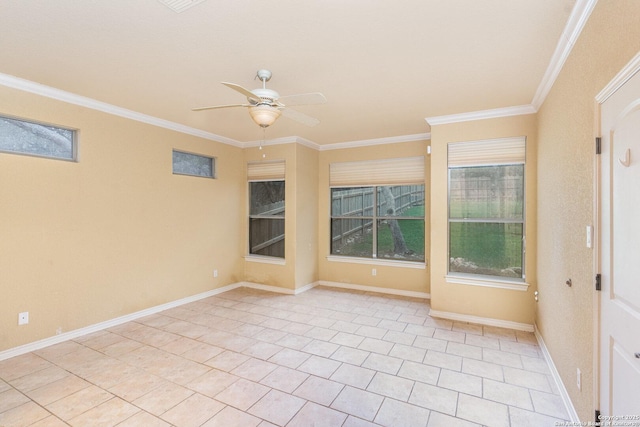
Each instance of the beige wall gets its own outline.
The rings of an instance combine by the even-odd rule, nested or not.
[[[321,281],[335,282],[424,293],[430,293],[429,278],[429,266],[425,269],[419,269],[378,264],[345,263],[327,260],[330,253],[330,208],[329,165],[334,162],[369,160],[417,156],[425,156],[425,191],[426,203],[425,210],[427,217],[425,221],[425,257],[429,255],[429,222],[428,213],[430,160],[426,153],[427,141],[416,141],[414,142],[398,143],[346,149],[321,151],[319,158],[319,192],[318,203],[319,209],[318,242],[319,272]],[[376,268],[376,276],[372,276],[372,268]]]
[[[296,260],[295,287],[299,288],[317,282],[319,277],[318,262],[318,220],[319,216],[318,209],[319,200],[318,195],[318,162],[319,154],[317,150],[298,144],[296,148],[296,194],[295,203],[296,235]]]
[[[541,298],[537,306],[537,324],[581,420],[586,421],[593,420],[593,411],[598,407],[594,395],[594,326],[594,252],[585,245],[585,227],[594,224],[594,132],[595,96],[640,49],[640,3],[636,0],[599,0],[562,71],[538,114],[538,164],[538,286]],[[576,388],[576,368],[582,370],[582,391]],[[564,283],[569,277],[574,285],[568,288]]]
[[[236,282],[242,278],[242,247],[237,238],[244,224],[236,213],[244,192],[242,184],[242,152],[238,148],[167,130],[0,86],[0,113],[79,129],[79,163],[0,153],[0,351],[55,335],[59,327],[62,333]],[[218,180],[172,175],[172,147],[216,157]],[[17,327],[17,313],[30,312],[30,324]],[[218,269],[219,277],[213,278],[213,269]]]
[[[431,305],[434,310],[508,321],[532,325],[534,321],[533,293],[536,288],[536,222],[535,218],[536,206],[536,119],[535,114],[503,118],[432,126],[431,135],[432,152],[431,163]],[[526,280],[530,285],[528,291],[509,290],[452,283],[446,283],[445,279],[448,269],[448,187],[447,144],[451,142],[480,140],[516,136],[526,136],[526,142],[526,237],[527,247],[525,263]]]

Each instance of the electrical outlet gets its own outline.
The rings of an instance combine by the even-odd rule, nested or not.
[[[25,325],[29,323],[29,312],[22,312],[18,314],[18,325]]]
[[[577,386],[578,390],[581,390],[581,372],[579,368],[577,368]]]
[[[216,269],[215,268],[213,272],[213,276],[214,278],[218,277],[218,270]]]
[[[377,275],[377,271],[376,268],[373,268],[372,271],[372,276],[376,276]]]

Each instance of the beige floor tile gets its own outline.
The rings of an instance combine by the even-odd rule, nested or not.
[[[387,334],[388,330],[374,326],[363,325],[354,333],[360,336],[367,337],[377,339],[381,339]]]
[[[30,425],[29,427],[68,427],[68,424],[64,422],[58,418],[52,415],[49,416],[38,421]]]
[[[90,386],[90,383],[74,375],[69,375],[61,379],[52,383],[48,384],[26,393],[30,398],[41,405],[45,406],[49,404]]]
[[[387,319],[383,319],[378,325],[378,327],[386,329],[392,331],[402,332],[406,332],[405,329],[406,329],[408,324],[403,322],[399,322],[394,320]],[[418,325],[413,325],[416,326]]]
[[[424,408],[395,400],[391,399],[385,399],[376,416],[374,422],[381,425],[391,427],[403,426],[408,427],[426,427],[430,415],[430,411]]]
[[[226,350],[203,363],[207,365],[222,371],[229,372],[237,367],[246,361],[250,358],[249,356],[231,351]]]
[[[550,375],[551,373],[547,364],[544,358],[540,357],[530,357],[521,355],[522,364],[524,369],[529,371],[541,373],[546,375]]]
[[[283,349],[283,347],[275,344],[264,342],[259,342],[246,349],[243,353],[258,359],[267,360],[278,352]]]
[[[8,411],[0,413],[0,426],[14,427],[28,426],[46,418],[50,416],[50,413],[32,401],[28,401],[28,402],[8,410]]]
[[[366,389],[369,384],[376,373],[375,370],[360,367],[344,363],[332,374],[333,375],[329,378],[340,383],[352,386],[357,388]]]
[[[172,408],[194,394],[194,391],[182,386],[168,382],[133,401],[132,403],[150,413],[158,416]]]
[[[346,346],[342,346],[329,357],[334,360],[351,364],[356,365],[361,365],[366,359],[370,354],[369,352]]]
[[[287,335],[274,343],[285,347],[293,349],[300,350],[306,346],[313,341],[313,339],[294,334],[287,333]]]
[[[506,340],[500,340],[500,349],[503,351],[519,354],[524,356],[533,357],[542,357],[542,354],[537,345],[533,345],[528,343],[514,342]]]
[[[517,369],[506,367],[504,369],[505,382],[516,385],[532,389],[549,393],[552,391],[547,376],[543,374]]]
[[[196,346],[182,353],[182,356],[188,359],[199,363],[203,363],[225,351],[222,348],[208,344],[199,342]]]
[[[230,372],[232,374],[258,383],[261,380],[278,367],[278,365],[254,358],[250,358]]]
[[[427,384],[416,382],[409,398],[408,402],[428,409],[444,413],[450,415],[455,416],[458,397],[458,393],[453,391]]]
[[[346,386],[336,398],[331,405],[331,408],[370,421],[372,421],[377,413],[383,401],[383,397],[379,395],[358,389],[348,386]]]
[[[325,406],[329,406],[344,387],[343,384],[333,381],[313,376],[311,376],[301,384],[293,393],[295,395],[302,398]]]
[[[390,352],[394,345],[394,343],[373,338],[365,338],[362,342],[357,348],[362,350],[381,354],[386,355]]]
[[[483,328],[481,325],[454,321],[452,327],[452,331],[462,332],[481,336],[483,333]]]
[[[63,420],[67,421],[113,398],[114,395],[94,385],[91,385],[52,403],[46,406],[47,409]]]
[[[431,350],[428,350],[423,361],[424,364],[426,364],[438,367],[456,371],[460,371],[462,364],[462,357],[439,352]]]
[[[22,393],[12,388],[0,393],[0,413],[4,412],[27,403],[30,399]]]
[[[225,405],[215,400],[209,398],[200,394],[194,394],[161,415],[162,419],[177,427],[196,427],[202,425],[225,408]]]
[[[368,391],[376,393],[397,400],[407,402],[414,385],[414,381],[380,372],[377,372],[366,389]]]
[[[509,409],[511,426],[526,427],[554,426],[561,425],[572,425],[564,420],[563,420],[546,415],[527,411],[522,409],[510,407]]]
[[[117,343],[121,342],[127,338],[117,334],[107,331],[101,331],[76,339],[77,342],[82,344],[83,346],[91,348],[95,350],[99,350]]]
[[[298,370],[314,375],[325,378],[329,378],[338,368],[341,364],[341,362],[336,361],[314,355],[298,367]]]
[[[375,427],[379,426],[379,424],[375,424],[353,416],[349,415],[346,420],[342,427]]]
[[[72,426],[76,427],[96,426],[94,427],[105,426],[114,426],[136,414],[140,409],[117,397],[111,399],[73,418],[68,421]]]
[[[365,337],[358,335],[350,333],[344,332],[339,332],[329,341],[336,344],[342,346],[346,346],[355,348],[358,347],[365,338]]]
[[[437,383],[441,370],[440,368],[411,361],[405,360],[402,365],[397,375],[400,377],[406,378],[424,383],[435,385]]]
[[[290,368],[280,366],[260,381],[260,383],[266,386],[289,393],[291,393],[303,383],[309,376],[309,375]]]
[[[483,398],[528,410],[533,410],[532,400],[528,389],[514,385],[487,379],[483,379]]]
[[[308,401],[304,406],[287,425],[287,427],[329,427],[342,426],[347,416],[346,414]]]
[[[362,363],[362,367],[363,367],[395,375],[399,370],[402,364],[402,359],[397,358],[379,354],[373,353]]]
[[[245,411],[270,391],[270,388],[244,379],[239,379],[239,380],[230,385],[215,396],[215,399],[226,404],[241,410]]]
[[[261,419],[231,407],[226,407],[208,421],[201,426],[204,427],[229,427],[233,426],[252,427],[257,426],[261,423]]]
[[[418,336],[429,337],[433,337],[435,331],[434,327],[419,325],[411,324],[407,324],[403,332],[409,333]]]
[[[345,320],[338,320],[329,328],[346,333],[352,334],[356,332],[360,326],[360,325],[355,324]]]
[[[283,426],[288,423],[303,406],[306,401],[302,399],[277,390],[272,390],[249,409],[249,413],[279,426]]]
[[[396,357],[401,359],[406,360],[417,362],[422,362],[426,354],[426,350],[419,348],[411,346],[400,344],[395,344],[391,351],[389,352],[389,356]]]
[[[516,331],[508,329],[497,327],[487,326],[483,326],[483,335],[488,337],[495,338],[503,340],[517,341],[516,336]]]
[[[510,427],[509,412],[508,407],[502,404],[461,393],[458,400],[457,417],[492,427]]]
[[[447,345],[446,353],[456,355],[467,358],[479,360],[482,360],[482,349],[481,347],[455,342],[450,341]]]
[[[409,346],[413,345],[416,338],[416,335],[404,332],[392,331],[388,331],[382,338],[383,340]]]
[[[17,356],[0,362],[0,378],[8,382],[24,376],[53,366],[50,362],[32,353],[28,353],[23,355]]]
[[[520,355],[516,354],[493,349],[483,348],[483,361],[497,364],[502,365],[506,367],[517,368],[523,368],[522,361]]]
[[[432,350],[444,353],[447,347],[448,341],[440,339],[433,338],[426,336],[420,336],[418,335],[412,346],[428,350]]]
[[[223,371],[214,369],[184,385],[187,388],[209,397],[213,397],[215,396],[229,386],[240,379],[239,377]]]
[[[432,411],[430,415],[429,422],[427,427],[482,427],[481,425],[440,413],[438,412]]]
[[[305,361],[312,355],[300,351],[287,348],[283,348],[283,349],[271,357],[269,361],[276,364],[294,369],[301,365]]]
[[[448,389],[477,396],[482,398],[482,390],[483,390],[481,377],[448,370],[449,369],[442,369],[440,375],[437,385]]]
[[[110,392],[128,401],[132,401],[167,382],[164,379],[148,373],[141,371],[128,377],[123,381],[107,389]]]
[[[484,336],[480,336],[473,334],[467,334],[465,340],[465,344],[470,345],[481,347],[484,347],[492,349],[499,350],[500,346],[500,342],[498,339]]]
[[[340,346],[336,344],[320,340],[313,340],[308,344],[301,349],[301,351],[312,354],[318,356],[325,357],[330,357]]]
[[[146,412],[141,411],[127,419],[121,423],[116,426],[121,427],[170,427],[170,424],[164,421],[157,417]]]
[[[86,347],[78,342],[69,340],[71,341],[65,341],[61,343],[55,344],[38,350],[32,353],[47,360],[52,361],[58,360],[68,354],[73,353]],[[81,338],[85,338],[93,336],[95,335],[93,334]]]
[[[562,401],[558,395],[540,392],[535,390],[530,390],[531,397],[533,401],[533,405],[535,412],[554,417],[562,419],[568,419],[568,415]]]
[[[503,367],[500,365],[472,359],[463,359],[462,368],[462,372],[498,381],[504,381]]]

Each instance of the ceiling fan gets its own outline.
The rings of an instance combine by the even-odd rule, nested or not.
[[[318,92],[285,96],[280,96],[276,91],[266,88],[266,82],[270,80],[272,75],[271,71],[265,69],[257,70],[256,77],[262,81],[262,88],[250,90],[234,83],[222,82],[222,84],[246,96],[247,103],[211,106],[195,108],[191,111],[199,111],[213,109],[240,107],[247,107],[252,118],[260,127],[265,128],[273,124],[281,114],[286,117],[308,126],[314,126],[319,124],[319,120],[315,118],[289,108],[291,106],[321,104],[326,102],[324,95]]]

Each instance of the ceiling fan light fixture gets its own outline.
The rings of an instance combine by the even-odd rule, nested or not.
[[[279,109],[269,105],[258,105],[249,108],[249,112],[253,121],[261,127],[265,128],[270,126],[277,120],[281,113]]]

